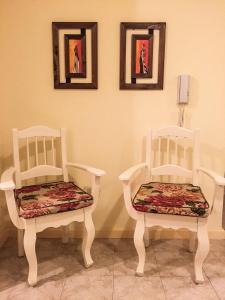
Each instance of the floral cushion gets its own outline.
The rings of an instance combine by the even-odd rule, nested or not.
[[[200,187],[189,184],[162,183],[157,182],[151,182],[146,184],[142,184],[132,202],[134,208],[138,211],[152,213],[168,214],[177,215],[181,215],[197,217],[207,217],[209,213],[209,205],[201,191]]]
[[[89,206],[93,204],[93,197],[78,187],[72,182],[57,182],[41,184],[37,185],[25,186],[19,189],[15,189],[15,196],[16,200],[19,210],[19,215],[25,219],[30,218],[67,211],[71,210],[75,210]]]

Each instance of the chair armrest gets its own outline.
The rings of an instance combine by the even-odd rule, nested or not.
[[[106,172],[100,169],[97,169],[93,167],[81,164],[76,163],[72,163],[68,162],[67,164],[66,162],[66,167],[71,167],[86,171],[94,175],[99,177],[105,175],[106,173]]]
[[[136,172],[148,166],[147,165],[146,163],[142,163],[138,164],[130,168],[125,171],[119,176],[119,180],[124,181],[130,181],[130,178],[131,180],[132,176],[134,176]]]
[[[225,178],[210,170],[200,167],[199,169],[198,167],[198,171],[200,171],[205,174],[207,175],[212,179],[213,179],[216,184],[220,186],[225,186]]]
[[[11,167],[9,168],[3,172],[2,176],[1,177],[0,189],[5,191],[10,190],[14,190],[15,188],[15,184],[13,180],[13,175],[15,171],[15,168],[13,167]]]

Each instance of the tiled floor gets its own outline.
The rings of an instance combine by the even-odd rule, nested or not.
[[[170,300],[208,300],[225,299],[225,240],[215,240],[210,242],[211,246],[210,253],[204,265],[205,283],[197,286],[193,281],[193,255],[187,251],[187,241],[181,240],[168,240],[154,241],[147,251],[147,256],[145,268],[145,276],[141,278],[135,276],[135,270],[137,263],[137,257],[132,239],[115,240],[111,239],[95,239],[92,249],[92,253],[95,263],[90,269],[84,269],[80,250],[81,240],[74,240],[65,245],[59,239],[37,239],[38,269],[38,285],[34,288],[28,287],[26,282],[28,269],[26,259],[16,257],[16,241],[10,238],[0,250],[0,299],[21,300],[64,300],[101,300],[105,299],[116,300],[159,300],[163,299]]]

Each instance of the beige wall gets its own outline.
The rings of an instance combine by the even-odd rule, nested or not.
[[[0,55],[1,147],[1,160],[5,168],[10,162],[11,140],[11,127],[25,128],[32,125],[41,124],[53,127],[67,127],[68,155],[70,160],[93,165],[107,171],[107,175],[102,182],[102,196],[95,214],[95,222],[97,230],[114,235],[122,231],[130,231],[132,223],[126,213],[122,199],[122,189],[117,176],[129,166],[141,160],[141,143],[148,127],[156,128],[168,124],[176,124],[177,120],[176,91],[177,75],[184,73],[191,74],[190,104],[187,109],[186,122],[187,127],[201,127],[201,138],[202,164],[213,169],[223,175],[225,167],[225,141],[224,137],[225,127],[225,37],[224,33],[225,23],[225,0],[156,0],[117,0],[113,1],[101,0],[83,1],[69,0],[65,1],[53,0],[0,0],[0,34],[1,38]],[[119,83],[119,25],[120,21],[167,21],[164,91],[120,91],[118,87]],[[99,61],[99,90],[53,90],[52,46],[51,21],[97,21],[99,33],[98,53]],[[210,230],[219,230],[221,221],[221,205],[218,205],[210,223]]]

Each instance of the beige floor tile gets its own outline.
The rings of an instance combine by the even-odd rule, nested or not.
[[[163,251],[158,251],[156,254],[155,252],[157,264],[159,268],[160,275],[163,276],[194,276],[194,255],[185,251],[174,251],[167,250]]]
[[[225,277],[225,256],[220,255],[220,253],[216,252],[210,252],[206,259],[204,263],[203,268],[207,276],[212,277],[221,277],[219,276]]]
[[[220,252],[224,257],[225,255],[225,240],[210,240],[210,251],[213,252]]]
[[[128,238],[130,239],[126,238],[128,239],[113,239],[113,241],[114,247],[116,252],[136,252],[134,244],[133,238]]]
[[[162,281],[165,291],[167,300],[218,300],[218,298],[214,290],[208,280],[206,280],[204,284],[200,284],[198,285],[193,282],[192,278],[188,277],[161,277]]]
[[[154,249],[156,252],[161,251],[179,251],[183,251],[188,252],[188,240],[177,239],[169,240],[161,239],[163,240],[154,240],[152,241],[152,245]]]
[[[14,283],[10,288],[3,290],[0,291],[0,299],[3,300],[35,300],[59,300],[62,292],[63,285],[63,281],[51,282],[52,281],[44,283],[43,282],[40,286],[39,284],[35,287],[29,287],[26,283],[22,282],[18,283],[19,282],[14,282]]]
[[[161,282],[160,277],[147,277],[125,276],[115,276],[114,281],[114,289],[113,300],[128,300],[132,299],[145,300],[165,300],[165,296],[163,290]]]
[[[115,257],[114,268],[114,275],[135,275],[136,270],[138,263],[138,257],[135,249],[135,252],[122,251],[117,253],[116,253]],[[144,272],[145,270],[145,276],[159,276],[159,271],[156,262],[154,251],[152,250],[147,249],[146,252],[146,256],[145,267]]]
[[[220,300],[225,300],[225,277],[210,277],[209,280],[211,283],[211,284],[219,297]]]
[[[69,278],[65,281],[65,283],[60,300],[112,300],[113,286],[113,276],[87,276],[77,275]]]

